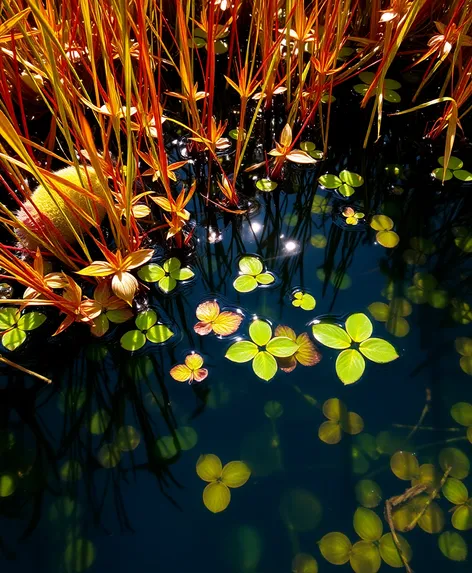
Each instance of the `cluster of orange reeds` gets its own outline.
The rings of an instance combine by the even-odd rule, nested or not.
[[[439,98],[418,104],[413,109],[444,102],[444,109],[431,131],[431,137],[446,132],[446,160],[450,156],[457,128],[471,108],[472,82],[472,0],[126,0],[11,0],[0,7],[0,176],[2,187],[0,214],[3,232],[0,254],[1,275],[27,288],[26,296],[3,301],[20,306],[47,305],[56,307],[66,316],[57,333],[75,321],[89,323],[95,335],[101,334],[95,320],[104,304],[130,306],[140,286],[132,271],[153,256],[152,233],[163,230],[162,239],[182,248],[190,238],[188,205],[198,188],[202,201],[236,214],[243,210],[238,185],[243,171],[263,167],[272,178],[280,177],[285,160],[312,164],[312,157],[294,147],[306,128],[316,126],[327,152],[332,93],[337,85],[368,69],[375,73],[360,105],[373,107],[364,145],[366,146],[376,117],[380,136],[386,75],[396,58],[407,53],[413,65],[428,63],[414,99],[418,100],[425,85],[441,77]],[[276,97],[284,102],[285,128],[273,137],[275,149],[264,151],[264,160],[255,165],[247,152],[260,112],[271,108]],[[229,115],[217,117],[216,89],[221,89],[224,74],[228,100],[238,114],[234,153],[221,160],[231,144],[225,136]],[[110,289],[107,297],[87,298],[73,276],[84,276],[103,291],[105,283]],[[171,160],[170,142],[177,134],[186,141],[186,156]],[[192,167],[185,183],[179,175],[190,156],[205,164],[199,172]],[[44,258],[60,262],[59,272],[45,273]]]

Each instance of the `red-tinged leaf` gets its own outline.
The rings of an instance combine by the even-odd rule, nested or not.
[[[217,318],[220,313],[220,309],[219,304],[215,301],[207,301],[202,303],[197,307],[196,312],[197,319],[203,322],[213,322]]]
[[[283,325],[280,325],[276,327],[274,336],[277,337],[286,337],[290,339],[291,340],[296,341],[296,335],[294,330],[287,326]]]
[[[112,283],[112,289],[115,295],[121,299],[125,301],[131,306],[135,293],[138,288],[138,281],[134,276],[127,272],[118,272],[113,276]]]
[[[94,319],[99,316],[102,312],[102,308],[101,304],[96,301],[91,299],[85,299],[80,305],[80,309],[81,313],[90,319]]]
[[[123,268],[130,270],[134,269],[148,262],[152,257],[154,253],[154,249],[141,249],[127,255],[123,261]]]
[[[185,360],[185,364],[191,371],[197,370],[201,368],[203,364],[203,360],[202,356],[197,353],[194,352],[186,356]]]
[[[192,375],[192,371],[184,364],[174,366],[170,371],[170,374],[175,381],[182,382],[189,381]]]
[[[223,336],[227,336],[232,334],[237,331],[243,319],[242,315],[232,312],[228,311],[224,311],[214,320],[213,325],[213,331],[218,335]]]
[[[317,161],[307,153],[301,150],[294,150],[289,153],[286,156],[287,159],[295,163],[308,164],[313,164]]]
[[[294,354],[294,356],[289,357],[285,358],[277,358],[277,362],[281,370],[287,373],[291,372],[295,369],[297,365],[297,361]]]
[[[192,376],[190,382],[190,383],[193,381],[198,383],[203,381],[203,380],[207,378],[208,374],[208,370],[205,368],[201,368],[192,372]]]
[[[114,271],[110,264],[106,261],[95,261],[87,267],[75,273],[84,276],[90,276],[103,277],[111,275],[115,272]]]
[[[194,331],[198,334],[202,336],[207,335],[211,333],[213,329],[213,326],[211,322],[198,322],[194,327]]]
[[[303,366],[313,366],[320,362],[322,356],[313,343],[307,333],[303,333],[298,336],[296,340],[297,344],[299,344],[299,348],[295,355],[296,360]]]

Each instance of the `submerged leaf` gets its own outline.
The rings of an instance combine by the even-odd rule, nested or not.
[[[355,573],[377,573],[381,565],[381,560],[378,548],[373,543],[366,541],[359,541],[353,545],[350,557],[350,565]]]
[[[396,568],[400,568],[404,566],[403,562],[394,541],[391,533],[384,534],[379,542],[379,550],[381,558],[390,566]],[[407,540],[397,533],[398,541],[403,555],[408,563],[411,560],[412,554],[411,548]]]
[[[467,544],[463,538],[459,533],[451,531],[442,532],[438,539],[438,543],[440,550],[445,557],[453,561],[461,562],[467,560],[468,551]]]
[[[352,545],[347,536],[339,532],[333,532],[325,535],[319,542],[319,548],[324,558],[330,563],[334,565],[342,565],[348,562],[351,554]]]
[[[369,509],[362,507],[358,507],[354,515],[353,524],[354,529],[361,539],[365,541],[371,541],[369,542],[377,541],[381,538],[383,531],[383,525],[381,520],[375,512]]]

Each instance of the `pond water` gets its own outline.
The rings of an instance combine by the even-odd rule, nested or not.
[[[416,129],[413,118],[395,118],[395,133],[386,117],[383,140],[367,153],[359,150],[365,123],[349,124],[349,114],[340,106],[334,114],[329,158],[319,171],[293,167],[277,191],[256,194],[251,214],[237,218],[205,211],[199,198],[190,209],[198,222],[194,236],[195,253],[185,261],[196,275],[166,296],[150,283],[150,305],[175,334],[166,345],[148,343],[133,355],[120,347],[120,336],[133,327],[121,325],[102,341],[90,343],[86,330],[71,329],[57,342],[38,334],[19,354],[18,361],[54,378],[50,386],[5,369],[0,394],[2,492],[0,538],[2,573],[91,571],[191,573],[272,573],[317,571],[312,561],[295,557],[301,553],[314,556],[320,571],[351,570],[348,562],[340,568],[324,558],[317,543],[330,532],[344,533],[354,545],[363,527],[353,527],[353,515],[363,503],[381,518],[383,535],[390,531],[384,512],[386,501],[412,487],[408,466],[416,461],[411,457],[399,458],[395,476],[390,461],[396,451],[412,452],[420,464],[433,464],[439,481],[457,475],[472,492],[467,466],[471,448],[466,425],[456,422],[471,415],[467,409],[451,417],[452,405],[472,401],[471,379],[461,367],[455,339],[470,336],[471,266],[461,233],[470,225],[471,187],[454,179],[443,186],[429,176],[442,150],[419,139],[403,141],[403,135]],[[373,336],[392,342],[400,357],[385,365],[366,360],[366,371],[357,383],[343,386],[334,367],[339,351],[315,342],[323,359],[313,367],[298,366],[289,374],[281,371],[267,384],[257,377],[249,363],[233,363],[224,356],[238,336],[248,340],[248,328],[254,316],[311,336],[313,320],[331,320],[341,325],[353,313],[365,313],[373,323]],[[470,549],[471,532],[455,529],[451,522],[453,504],[432,486],[418,497],[435,508],[411,510],[410,521],[422,510],[420,525],[402,535],[412,547],[411,567],[417,572],[470,571],[470,562],[448,559],[439,548],[441,533],[454,531]],[[206,483],[197,475],[196,464],[201,454],[215,454],[224,463],[244,459],[252,473],[243,487],[231,489],[231,503],[221,514],[208,511],[201,497]],[[225,338],[195,333],[197,305],[216,298],[222,309],[240,310],[244,317],[237,333]],[[363,431],[355,436],[343,430],[340,442],[331,445],[320,439],[319,428],[326,420],[322,405],[335,397],[363,419]],[[348,226],[342,212],[348,205],[358,212],[389,215],[401,242],[394,250],[381,246],[367,221]],[[249,293],[238,293],[233,286],[241,256],[257,255],[276,280]],[[349,199],[317,185],[321,173],[338,174],[344,169],[363,175],[364,182]],[[178,383],[168,372],[194,350],[202,356],[209,376],[199,384]],[[292,304],[296,290],[313,295],[316,307],[308,311]],[[385,305],[402,308],[390,314],[389,327],[374,317]],[[472,154],[466,144],[454,151],[472,169]],[[457,461],[457,451],[443,453],[446,447],[459,449],[467,459]],[[452,540],[462,552],[461,541],[447,533],[443,545]],[[356,570],[368,573],[370,565],[361,561]],[[372,538],[376,549],[380,536],[376,530]]]

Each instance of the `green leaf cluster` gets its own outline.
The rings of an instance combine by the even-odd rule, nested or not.
[[[177,257],[173,257],[163,262],[162,266],[155,263],[151,263],[142,267],[138,272],[139,278],[145,282],[152,283],[157,283],[160,290],[166,294],[172,292],[177,286],[178,282],[191,280],[195,275],[193,271],[190,267],[182,267],[181,261]]]
[[[239,264],[238,264],[240,273],[238,277],[234,280],[233,285],[236,291],[243,293],[251,292],[261,285],[268,285],[275,282],[275,278],[273,274],[264,270],[263,264],[259,257],[252,255],[246,255],[240,259]]]
[[[145,344],[147,340],[153,343],[164,343],[172,337],[174,333],[169,327],[162,323],[158,322],[157,314],[154,310],[150,309],[138,314],[135,320],[135,324],[137,329],[129,331],[122,336],[120,340],[120,344],[124,349],[132,352],[141,349]]]
[[[46,320],[46,316],[39,312],[30,312],[22,314],[16,308],[10,307],[0,309],[0,323],[1,343],[6,349],[12,351],[16,349],[24,343],[27,336],[27,332],[34,330],[43,324]]]

